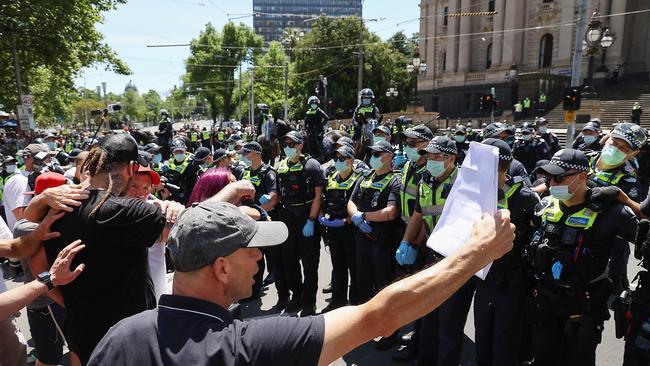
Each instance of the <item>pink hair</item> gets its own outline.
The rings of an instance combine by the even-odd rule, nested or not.
[[[227,168],[211,168],[201,175],[197,181],[193,189],[187,204],[188,208],[192,204],[202,202],[208,199],[216,194],[224,187],[230,183],[230,178],[232,174]]]

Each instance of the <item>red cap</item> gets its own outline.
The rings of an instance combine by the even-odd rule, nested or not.
[[[52,172],[46,172],[39,175],[35,182],[35,187],[34,191],[30,191],[23,193],[26,195],[37,195],[41,193],[46,189],[60,186],[66,183],[66,178],[62,175],[58,173]]]
[[[141,173],[145,173],[149,174],[152,184],[153,185],[159,185],[161,180],[160,179],[160,175],[156,172],[152,170],[149,166],[146,166],[140,165],[137,170],[136,174]]]

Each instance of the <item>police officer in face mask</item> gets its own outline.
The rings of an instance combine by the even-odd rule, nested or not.
[[[471,127],[467,129],[462,125],[458,125],[454,135],[454,139],[458,153],[458,157],[457,162],[458,165],[462,165],[465,157],[469,149],[470,136],[469,132],[471,129]]]
[[[543,117],[535,118],[535,122],[534,126],[537,132],[537,135],[543,139],[547,144],[549,148],[551,154],[554,154],[561,149],[558,137],[553,133],[549,131],[547,119]]]
[[[426,159],[426,171],[423,175],[418,185],[415,209],[408,222],[407,227],[396,253],[396,261],[403,266],[411,266],[415,264],[419,253],[424,253],[419,257],[424,257],[424,265],[430,265],[440,258],[430,249],[425,246],[426,240],[433,230],[442,211],[458,172],[456,164],[457,148],[454,141],[445,136],[437,136],[430,141],[426,148],[420,149],[419,153]],[[393,359],[400,361],[405,361],[417,356],[417,364],[435,364],[440,329],[439,320],[439,312],[436,310],[417,321],[415,325],[415,331],[408,346],[393,353]]]
[[[324,238],[329,245],[332,263],[332,278],[331,282],[332,296],[330,303],[321,313],[324,313],[346,305],[349,299],[351,304],[358,304],[355,253],[355,246],[350,244],[350,239],[354,237],[354,226],[347,212],[347,205],[354,187],[362,175],[354,171],[354,153],[351,147],[343,146],[336,150],[334,160],[335,171],[326,177],[327,181],[324,191],[322,208],[319,217],[319,221],[324,231]],[[350,279],[350,288],[348,297],[348,275]]]
[[[589,179],[592,185],[601,187],[612,186],[617,186],[627,194],[633,200],[639,202],[646,198],[641,195],[642,190],[635,176],[634,157],[639,153],[640,149],[646,142],[646,131],[641,126],[626,122],[618,125],[613,129],[609,137],[605,143],[601,152],[597,152],[589,155],[591,173]]]
[[[513,158],[509,148],[502,140],[488,139],[482,143],[499,148],[498,184],[500,188],[498,192],[498,208],[510,210],[512,223],[516,226],[516,237],[511,251],[493,263],[485,280],[476,282],[476,290],[474,302],[475,336],[477,359],[478,365],[518,365],[520,360],[518,340],[522,339],[522,333],[525,317],[524,307],[526,296],[528,273],[529,269],[524,260],[524,250],[529,244],[531,235],[539,220],[535,213],[535,208],[540,202],[538,195],[525,186],[522,178],[508,176],[509,165]]]
[[[316,295],[318,284],[318,269],[320,249],[320,238],[316,221],[320,210],[322,196],[323,178],[319,163],[315,159],[302,155],[303,141],[302,134],[298,131],[291,131],[282,138],[283,148],[286,158],[279,163],[277,170],[278,187],[281,201],[280,217],[289,229],[289,236],[287,240],[282,246],[282,258],[289,290],[292,292],[292,298],[284,309],[290,312],[302,309],[301,316],[311,315],[315,314]],[[304,274],[304,282],[300,272],[301,261]]]
[[[524,166],[528,172],[534,170],[536,162],[543,159],[550,159],[551,155],[548,146],[544,140],[537,136],[535,134],[532,124],[526,121],[522,126],[521,131],[521,137],[514,142],[512,151],[514,158],[518,159]]]
[[[604,323],[610,316],[606,302],[613,291],[612,283],[620,283],[625,274],[629,251],[628,242],[635,239],[637,225],[633,212],[620,204],[598,201],[592,195],[592,191],[587,185],[590,166],[586,155],[578,150],[566,149],[557,152],[549,164],[541,168],[548,174],[551,197],[539,212],[542,224],[533,236],[534,269],[537,285],[530,295],[528,307],[532,324],[535,365],[594,365],[596,348],[600,342]]]
[[[356,107],[352,119],[354,130],[353,140],[358,140],[361,136],[363,125],[368,119],[378,119],[380,115],[380,111],[374,103],[374,94],[372,90],[368,88],[364,88],[359,92],[361,104]]]
[[[181,140],[177,140],[172,143],[171,149],[172,155],[169,160],[165,162],[162,175],[172,184],[181,187],[181,190],[172,192],[172,199],[178,202],[185,203],[185,199],[187,198],[184,182],[187,169],[191,162],[190,156],[187,155],[187,149],[185,144]]]
[[[388,127],[383,125],[378,125],[380,126],[375,127],[372,132],[373,136],[373,144],[380,141],[386,141],[392,144],[392,138],[391,131]]]
[[[381,289],[392,282],[395,278],[395,261],[394,256],[397,245],[394,233],[401,225],[399,204],[400,200],[400,175],[392,170],[393,149],[390,143],[381,141],[368,148],[373,152],[369,164],[374,171],[371,175],[358,180],[351,195],[347,209],[353,223],[356,227],[355,234],[357,273],[357,286],[360,303],[366,302]],[[397,342],[397,331],[390,336],[382,338],[376,345],[379,349],[387,349]]]
[[[600,129],[599,125],[593,122],[589,122],[584,125],[581,133],[579,135],[574,141],[571,148],[582,151],[586,153],[596,151],[600,151],[602,148],[600,144]]]
[[[400,194],[400,208],[402,220],[406,224],[409,220],[415,208],[418,185],[426,168],[427,159],[424,155],[420,155],[420,150],[426,147],[433,138],[433,134],[429,128],[423,125],[419,125],[408,129],[402,133],[402,138],[404,142],[404,156],[408,159],[401,170],[401,176],[402,178]]]
[[[496,138],[506,142],[512,141],[514,144],[514,134],[509,126],[504,123],[496,122],[488,125],[482,130],[483,139],[492,138]],[[509,175],[513,177],[517,176],[522,177],[527,185],[530,185],[530,183],[527,170],[521,162],[515,158],[510,162]]]

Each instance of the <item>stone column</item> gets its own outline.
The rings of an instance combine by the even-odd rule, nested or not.
[[[454,17],[449,17],[448,20],[447,31],[447,35],[446,62],[447,72],[454,73],[457,68],[458,37],[457,36],[458,32],[458,28],[459,22],[458,18]],[[458,0],[449,0],[448,11],[449,14],[456,13],[458,10]]]
[[[458,59],[458,72],[466,72],[470,70],[471,44],[470,39],[472,38],[467,35],[471,33],[471,21],[472,17],[461,17],[460,22]],[[461,12],[471,12],[471,0],[462,0],[461,4]]]
[[[502,64],[503,40],[504,40],[502,31],[504,30],[505,6],[506,0],[496,0],[496,5],[495,9],[497,12],[493,19],[493,28],[494,32],[492,38],[492,67],[498,67]]]
[[[572,65],[573,57],[574,38],[577,26],[565,26],[559,28],[559,38],[553,42],[557,42],[558,55],[557,62],[553,59],[553,65],[564,67],[570,69]],[[565,0],[562,2],[561,21],[560,19],[561,24],[570,24],[573,20],[576,9],[576,0]]]

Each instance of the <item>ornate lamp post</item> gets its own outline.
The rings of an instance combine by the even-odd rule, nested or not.
[[[393,87],[390,87],[386,92],[385,94],[388,99],[389,111],[392,111],[392,108],[390,108],[390,101],[393,97],[397,97],[399,94],[398,90]]]
[[[419,50],[416,49],[411,65],[410,63],[406,68],[409,73],[412,73],[415,80],[415,85],[413,97],[411,104],[415,104],[419,105],[422,103],[419,99],[417,93],[418,95],[417,75],[426,72],[427,68],[427,64],[420,57]]]
[[[611,47],[615,41],[615,36],[608,28],[603,26],[601,21],[599,19],[599,13],[597,11],[592,14],[592,18],[585,34],[582,49],[584,54],[589,55],[588,77],[583,90],[583,94],[586,98],[597,97],[597,93],[593,85],[594,63],[594,57],[599,51]]]

